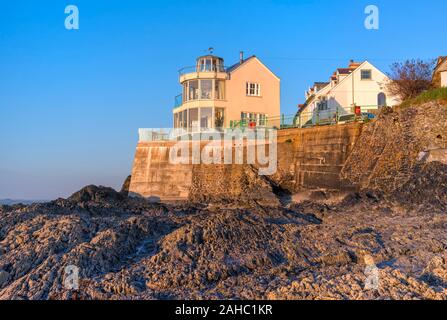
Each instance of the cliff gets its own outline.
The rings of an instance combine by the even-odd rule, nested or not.
[[[345,180],[345,184],[351,184],[361,189],[376,189],[387,193],[400,192],[411,189],[414,197],[423,198],[437,197],[438,191],[445,190],[444,168],[447,164],[447,104],[434,101],[425,104],[403,108],[387,109],[380,114],[377,120],[364,127],[363,132],[357,141],[341,172],[341,178]],[[435,185],[429,182],[423,183],[419,179],[434,170],[438,173],[438,179]]]

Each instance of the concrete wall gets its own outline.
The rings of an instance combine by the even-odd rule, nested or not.
[[[169,152],[175,142],[139,142],[136,149],[129,192],[130,196],[142,196],[148,198],[152,198],[155,200],[180,200],[188,198],[192,179],[192,165],[184,165],[180,164],[176,165],[169,163]]]
[[[338,190],[348,186],[342,185],[339,175],[347,158],[352,150],[361,132],[363,124],[358,123],[350,123],[352,124],[319,127],[315,127],[306,129],[291,129],[279,131],[278,138],[278,172],[270,178],[283,188],[293,193],[303,190],[322,189],[331,189]]]
[[[195,199],[204,201],[213,197],[228,199],[235,197],[240,198],[257,198],[261,200],[269,197],[264,191],[271,188],[271,183],[292,193],[302,190],[327,189],[340,189],[344,187],[341,182],[339,176],[345,162],[362,130],[362,123],[353,123],[346,125],[319,127],[304,129],[291,129],[278,131],[278,144],[277,151],[278,169],[276,173],[266,178],[258,175],[256,171],[257,165],[235,165],[173,164],[169,163],[169,153],[175,142],[141,142],[137,145],[130,186],[130,194],[159,199],[163,201]]]

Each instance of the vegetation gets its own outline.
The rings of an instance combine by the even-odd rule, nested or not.
[[[411,59],[413,60],[408,60],[402,63],[395,63],[391,65],[391,71],[388,76],[391,80],[386,85],[387,89],[392,95],[397,96],[403,101],[417,97],[418,95],[432,87],[432,75],[434,67],[434,60],[429,61],[425,61],[418,59]]]
[[[405,100],[401,105],[401,107],[406,107],[414,105],[418,105],[426,103],[432,101],[443,101],[447,103],[447,88],[439,88],[435,89],[427,90],[416,97],[414,98]]]

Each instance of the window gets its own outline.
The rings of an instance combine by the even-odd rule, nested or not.
[[[246,95],[249,96],[260,96],[260,84],[258,83],[253,83],[247,82],[246,85]]]
[[[265,114],[253,113],[249,113],[241,112],[241,121],[243,125],[248,125],[248,124],[253,122],[257,124],[255,125],[265,126],[266,124],[266,116]]]
[[[174,128],[178,128],[180,127],[179,122],[179,113],[175,113],[174,116]]]
[[[181,113],[180,114],[179,120],[180,122],[180,127],[184,128],[185,130],[187,127],[187,110],[185,110]]]
[[[203,129],[210,129],[212,126],[212,113],[213,109],[210,107],[205,107],[200,109],[200,119],[201,117],[200,123],[200,127]]]
[[[322,100],[317,103],[318,111],[323,111],[328,110],[328,101],[325,99]]]
[[[211,80],[202,80],[200,81],[201,89],[201,99],[212,99],[212,85],[213,81]]]
[[[199,125],[198,112],[198,108],[191,108],[193,109],[189,109],[189,114],[188,116],[189,124],[188,128],[189,126],[190,131],[194,132],[198,132],[199,130]]]
[[[224,88],[225,82],[221,80],[215,80],[215,86],[214,99],[218,100],[222,100],[225,99],[224,92]]]
[[[372,80],[372,74],[371,70],[361,70],[361,80]]]
[[[199,89],[198,84],[198,80],[188,81],[188,89],[189,93],[187,101],[188,100],[194,100],[198,99],[198,95]]]
[[[224,115],[224,109],[222,108],[216,108],[215,111],[215,124],[214,122],[215,128],[222,128],[224,125],[225,116]]]

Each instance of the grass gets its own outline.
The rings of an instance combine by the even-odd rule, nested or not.
[[[403,108],[416,105],[420,105],[428,102],[435,101],[442,101],[446,103],[447,103],[447,88],[438,88],[436,89],[432,89],[422,93],[418,96],[412,99],[407,100],[402,103],[401,106]]]

